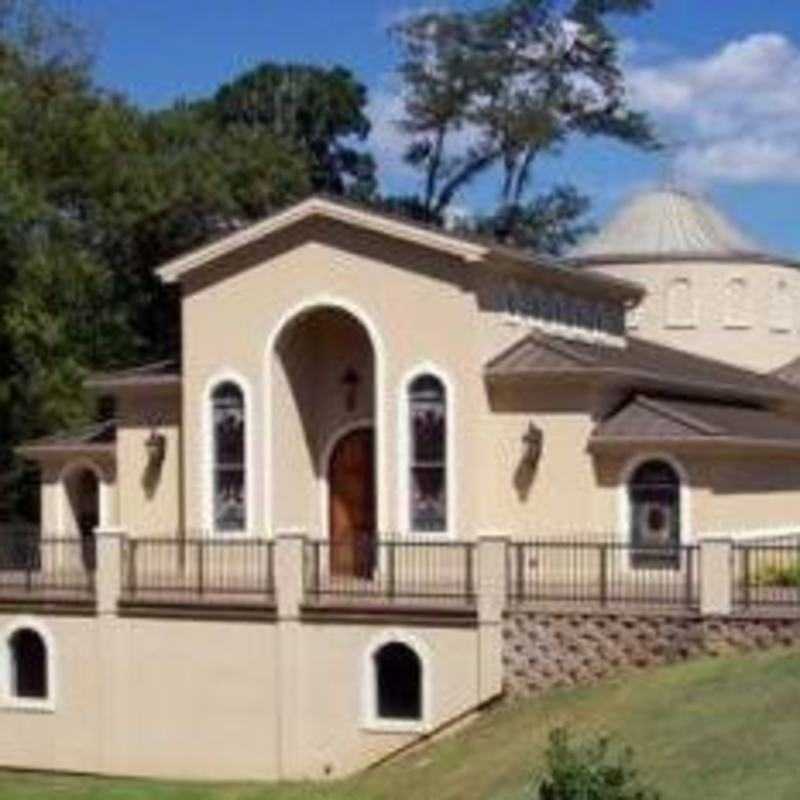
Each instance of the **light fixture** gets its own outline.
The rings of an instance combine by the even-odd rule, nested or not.
[[[155,467],[160,466],[164,459],[166,448],[166,437],[154,427],[145,441],[145,446],[149,464]]]
[[[351,412],[355,410],[356,405],[358,388],[361,380],[357,371],[354,367],[350,366],[345,372],[342,378],[342,383],[344,384],[346,392],[345,397],[347,411]]]
[[[532,422],[530,422],[526,431],[522,438],[523,448],[523,462],[531,468],[535,467],[541,454],[543,442],[543,433],[541,429]]]

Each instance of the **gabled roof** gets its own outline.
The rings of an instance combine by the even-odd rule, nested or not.
[[[783,416],[768,410],[738,404],[682,399],[641,396],[636,397],[595,427],[588,446],[593,450],[603,447],[626,445],[707,444],[718,446],[723,445],[800,450],[800,421]]]
[[[521,274],[611,298],[630,301],[640,299],[645,290],[638,284],[617,278],[577,271],[548,256],[534,255],[524,250],[500,245],[490,239],[444,230],[359,204],[322,196],[313,196],[274,214],[250,226],[176,258],[157,269],[157,273],[166,284],[178,282],[191,273],[302,221],[315,218],[341,223],[428,248],[457,258],[467,263],[512,268]]]
[[[774,377],[792,385],[800,388],[800,357],[794,359],[770,373]]]
[[[24,443],[16,449],[19,454],[28,457],[34,457],[54,453],[64,453],[94,455],[114,455],[116,447],[117,423],[115,419],[89,425],[79,429],[60,432]]]
[[[92,374],[85,382],[86,387],[95,390],[112,390],[129,387],[175,387],[180,386],[182,380],[180,363],[176,360],[163,360],[118,371]]]
[[[609,380],[635,389],[668,391],[750,399],[784,399],[800,402],[800,392],[781,380],[634,337],[629,337],[625,346],[614,346],[597,342],[570,340],[538,332],[532,332],[491,360],[485,367],[486,378],[491,381],[522,380],[537,378],[579,378]]]
[[[705,198],[677,188],[663,187],[638,193],[594,236],[589,238],[569,254],[567,261],[578,264],[604,264],[630,262],[687,261],[762,262],[792,264],[792,260],[781,258],[764,250],[743,233],[726,217]]]

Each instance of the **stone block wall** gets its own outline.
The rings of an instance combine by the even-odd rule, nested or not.
[[[716,655],[800,644],[800,621],[799,617],[714,616],[646,613],[567,612],[511,608],[503,618],[503,663],[505,688],[510,695],[529,695],[552,688],[589,684],[625,671],[678,662],[705,655]]]

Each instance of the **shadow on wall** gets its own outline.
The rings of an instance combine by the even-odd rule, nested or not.
[[[160,484],[166,452],[166,439],[162,437],[159,443],[159,452],[151,452],[148,444],[148,453],[147,462],[141,478],[141,484],[147,500],[152,500]]]

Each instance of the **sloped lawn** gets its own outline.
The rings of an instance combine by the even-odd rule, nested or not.
[[[506,800],[517,799],[540,765],[549,729],[563,724],[578,732],[606,731],[634,747],[642,775],[662,791],[666,800],[742,800],[746,798],[793,799],[800,797],[800,651],[782,651],[735,659],[707,660],[635,675],[589,689],[557,691],[539,699],[500,706],[460,733],[402,759],[339,783],[289,786],[228,785],[210,786],[23,774],[0,772],[0,798],[35,800],[144,800],[451,800]]]

